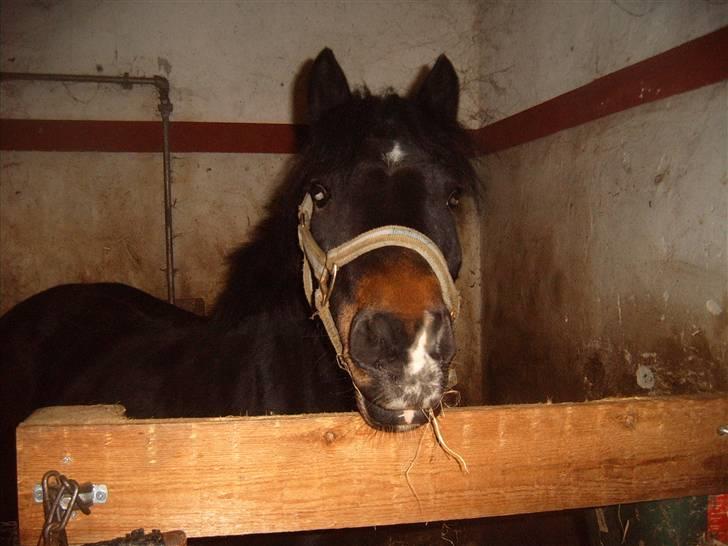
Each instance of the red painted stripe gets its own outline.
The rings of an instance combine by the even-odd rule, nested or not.
[[[478,151],[485,154],[515,146],[637,106],[725,80],[728,76],[728,26],[719,30],[681,45],[658,55],[607,75],[579,88],[475,131],[474,137]]]
[[[0,150],[45,151],[97,151],[120,152],[161,152],[163,139],[161,122],[145,121],[34,120],[26,119],[1,119],[0,124]],[[297,151],[297,141],[302,131],[302,126],[281,124],[184,122],[171,122],[170,127],[170,147],[173,152],[270,153],[293,153]]]
[[[306,126],[283,124],[245,123],[211,123],[189,122],[173,122],[171,131],[170,145],[173,152],[211,152],[234,153],[297,153],[305,133]]]
[[[0,121],[0,150],[59,151],[103,151],[126,152],[156,152],[162,150],[162,130],[161,123],[147,122],[119,121],[4,119]]]
[[[728,26],[719,30],[593,81],[586,85],[483,128],[471,131],[478,152],[487,154],[531,141],[626,109],[712,84],[728,78]],[[0,122],[0,150],[57,151],[158,152],[162,149],[162,122],[153,121],[22,120],[3,118]],[[177,152],[268,153],[296,153],[306,127],[286,124],[182,122],[172,122],[170,132],[171,151]]]
[[[728,542],[728,493],[724,494],[718,495],[708,497],[707,518],[707,528],[708,538],[723,543]]]

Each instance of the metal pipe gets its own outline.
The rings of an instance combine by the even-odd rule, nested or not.
[[[166,261],[167,299],[170,303],[175,304],[174,259],[172,220],[172,210],[173,204],[171,186],[172,182],[169,137],[170,115],[173,109],[169,96],[170,85],[168,80],[162,76],[146,77],[132,77],[127,73],[121,76],[57,74],[43,74],[11,72],[0,72],[0,81],[20,80],[25,81],[46,81],[88,83],[97,83],[121,85],[123,89],[130,89],[135,85],[148,85],[153,86],[157,89],[159,97],[159,111],[162,119],[163,137],[164,207]]]
[[[172,218],[172,209],[173,205],[171,185],[172,176],[171,171],[170,149],[169,142],[169,133],[170,117],[173,107],[167,93],[163,93],[160,89],[160,98],[159,111],[162,118],[163,134],[163,153],[164,187],[165,230],[166,252],[167,299],[169,303],[175,304],[175,279],[174,256]]]
[[[88,75],[60,74],[28,73],[12,72],[0,72],[0,81],[7,80],[46,81],[87,83],[103,83],[120,85],[125,88],[130,89],[135,85],[152,85],[164,91],[168,94],[169,88],[169,83],[167,79],[161,76],[147,77],[133,77],[126,73],[122,76]]]

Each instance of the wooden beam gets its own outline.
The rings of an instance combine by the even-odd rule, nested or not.
[[[185,530],[189,536],[217,535],[379,525],[421,521],[467,518],[594,506],[728,491],[728,437],[718,435],[719,426],[728,423],[728,396],[604,400],[591,403],[484,407],[448,410],[439,423],[446,442],[465,458],[470,472],[465,475],[437,444],[429,427],[398,435],[372,431],[357,414],[150,420],[127,420],[119,406],[48,408],[35,413],[17,429],[19,500],[22,544],[34,544],[41,527],[41,506],[33,502],[32,489],[46,470],[55,469],[79,481],[107,484],[109,492],[108,503],[94,507],[90,516],[80,516],[69,525],[72,541],[96,541],[120,535],[137,527]]]

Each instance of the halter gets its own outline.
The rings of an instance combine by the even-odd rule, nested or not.
[[[303,282],[306,298],[321,319],[340,360],[343,356],[343,346],[335,323],[329,308],[330,299],[339,269],[366,253],[387,246],[403,247],[416,252],[427,262],[438,280],[444,302],[453,320],[458,316],[460,305],[460,297],[449,271],[445,258],[435,243],[421,232],[403,226],[389,225],[367,231],[326,252],[319,246],[312,234],[310,228],[314,207],[312,197],[307,193],[299,207],[299,217],[298,232],[299,245],[303,252]],[[317,279],[318,287],[314,287],[313,278]]]

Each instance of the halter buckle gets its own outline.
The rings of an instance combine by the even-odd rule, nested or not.
[[[319,280],[319,288],[322,296],[321,301],[321,305],[327,306],[333,291],[339,268],[335,262],[332,266],[330,272],[328,267],[325,267]]]

